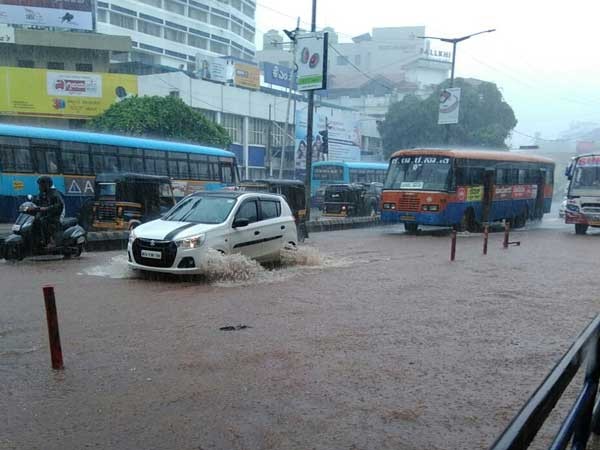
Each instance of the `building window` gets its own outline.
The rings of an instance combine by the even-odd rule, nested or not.
[[[100,22],[107,22],[107,11],[103,9],[98,9],[97,12],[97,20]]]
[[[268,128],[267,121],[261,119],[249,118],[249,144],[254,145],[267,145],[267,140]]]
[[[232,21],[231,24],[231,31],[240,36],[242,36],[242,27],[238,24]]]
[[[164,3],[164,7],[167,11],[174,12],[178,14],[185,15],[185,5],[182,4],[172,0],[165,0]]]
[[[243,117],[231,114],[225,113],[221,113],[221,124],[227,131],[233,143],[242,143],[243,121]]]
[[[172,97],[176,98],[180,98],[180,92],[177,90],[173,90],[169,92],[169,96]]]
[[[161,0],[139,0],[139,1],[148,5],[153,6],[157,8],[162,8]]]
[[[237,58],[243,59],[242,58],[242,52],[232,47],[231,50],[230,56]]]
[[[47,69],[52,70],[64,70],[64,63],[62,62],[57,62],[49,61],[47,64]]]
[[[159,18],[149,15],[142,13],[140,13],[139,16],[142,19],[144,19],[148,21],[153,22],[160,24],[163,24],[163,20]]]
[[[27,68],[34,68],[35,65],[33,60],[18,60],[17,65],[18,67]]]
[[[208,21],[208,13],[205,11],[196,8],[190,7],[188,13],[189,17],[199,21],[207,23]]]
[[[228,46],[214,41],[210,41],[210,51],[224,55],[227,55],[228,50]]]
[[[357,55],[355,55],[354,58],[355,65],[360,65],[361,63],[361,55],[359,54]]]
[[[243,4],[243,8],[242,10],[244,14],[251,18],[254,18],[255,16],[255,8],[245,3]]]
[[[93,70],[92,64],[88,63],[76,63],[76,71],[87,72],[92,72]]]
[[[245,28],[243,30],[243,38],[250,42],[254,42],[255,33]]]
[[[188,34],[188,45],[193,46],[197,48],[203,49],[207,49],[208,47],[208,40],[204,38],[190,34],[189,36]]]
[[[111,11],[110,14],[110,24],[123,28],[134,30],[135,28],[135,19],[121,14],[116,13]]]
[[[242,0],[230,0],[230,4],[236,9],[240,11],[242,10],[241,1]]]
[[[147,22],[140,20],[138,20],[138,31],[145,34],[156,36],[161,36],[161,31],[162,27],[159,25],[153,23]]]
[[[337,57],[336,61],[337,65],[347,65],[348,63],[347,57],[339,55],[341,56],[337,56]]]
[[[165,32],[164,37],[169,40],[176,42],[183,43],[185,43],[186,35],[184,32],[175,30],[169,28],[165,28]]]
[[[223,29],[228,29],[228,25],[229,23],[228,19],[222,17],[214,14],[211,14],[210,19],[210,23],[213,25]]]

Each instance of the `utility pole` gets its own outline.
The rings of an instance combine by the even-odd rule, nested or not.
[[[285,133],[282,147],[279,172],[279,179],[283,178],[284,154],[287,146],[288,140],[291,136],[289,123],[290,109],[293,85],[295,80],[296,68],[296,59],[297,35],[299,31],[300,19],[298,16],[297,21],[296,29],[292,31],[284,30],[285,33],[291,41],[292,46],[290,72],[290,78],[288,81],[288,95],[286,112]],[[294,140],[291,139],[293,149],[294,146]],[[294,162],[294,168],[295,166],[295,160]]]
[[[267,139],[267,156],[269,163],[269,178],[273,178],[273,167],[272,160],[273,162],[272,153],[272,106],[273,105],[269,104],[269,117],[267,131],[268,132]]]
[[[450,88],[454,88],[454,78],[455,70],[456,52],[457,44],[470,38],[474,36],[486,33],[490,33],[496,31],[496,29],[490,29],[468,35],[456,38],[449,38],[426,36],[418,36],[418,38],[423,39],[433,39],[452,44],[452,58],[451,67]],[[445,134],[444,143],[449,145],[450,131],[450,124],[445,124]]]
[[[311,191],[311,182],[312,160],[313,129],[314,109],[314,90],[310,90],[308,94],[307,132],[306,170],[305,176],[306,214],[306,221],[310,221]],[[317,0],[312,0],[312,9],[311,32],[316,32],[316,16]]]

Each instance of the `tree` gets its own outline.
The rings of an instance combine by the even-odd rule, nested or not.
[[[517,123],[513,110],[504,100],[495,83],[460,78],[455,80],[455,87],[461,87],[461,99],[458,125],[450,125],[449,145],[468,147],[506,148],[505,141]],[[382,138],[386,156],[397,150],[422,146],[440,146],[444,144],[445,127],[437,124],[440,92],[449,85],[449,80],[439,86],[435,92],[424,100],[414,95],[407,95],[401,101],[391,105],[385,118],[378,126]]]
[[[102,114],[94,118],[87,123],[88,128],[97,131],[151,137],[156,138],[189,141],[193,143],[225,147],[231,142],[226,130],[186,104],[181,99],[174,97],[145,96],[127,98],[120,102],[114,104]]]

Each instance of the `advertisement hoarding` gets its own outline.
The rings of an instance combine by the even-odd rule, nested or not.
[[[53,27],[84,30],[93,30],[92,8],[93,8],[92,0],[0,0],[0,23],[45,27]]]
[[[299,58],[297,62],[297,80],[298,90],[302,91],[326,89],[327,77],[327,61],[328,39],[328,33],[316,32],[300,34],[297,38],[297,43],[299,51]]]
[[[235,61],[234,66],[234,82],[235,86],[245,87],[252,89],[260,89],[260,70],[258,66],[256,66]]]
[[[457,124],[459,120],[459,113],[461,90],[460,88],[446,88],[440,94],[439,113],[438,124]]]
[[[290,68],[280,65],[267,62],[263,62],[264,82],[270,84],[280,86],[285,88],[289,88],[290,82],[292,82],[292,89],[296,89],[296,85],[295,81],[294,72]]]
[[[233,81],[233,61],[226,58],[207,57],[203,55],[199,54],[196,57],[197,61],[201,61],[201,68],[200,75],[203,79],[227,84],[228,83]]]
[[[96,116],[106,110],[112,104],[130,96],[137,94],[137,79],[135,75],[54,71],[49,71],[45,69],[36,69],[5,67],[0,67],[0,115],[15,115],[64,118],[80,118],[85,119]]]
[[[314,116],[314,134],[312,158],[313,162],[326,160],[333,161],[360,161],[361,147],[361,137],[358,114],[354,112],[328,108],[316,108]],[[295,160],[295,168],[301,170],[306,168],[307,134],[307,114],[308,110],[306,104],[298,104],[296,111]],[[328,144],[327,153],[323,152],[323,136],[326,129],[327,131]]]

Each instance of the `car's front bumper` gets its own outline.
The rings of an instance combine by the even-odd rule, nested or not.
[[[172,264],[168,265],[158,265],[153,259],[141,257],[139,254],[136,259],[131,241],[127,246],[128,265],[131,269],[155,272],[175,274],[199,274],[203,272],[202,266],[202,262],[206,256],[206,248],[202,246],[198,248],[188,249],[177,248]],[[179,267],[186,258],[188,262],[191,257],[194,262],[194,267]]]

